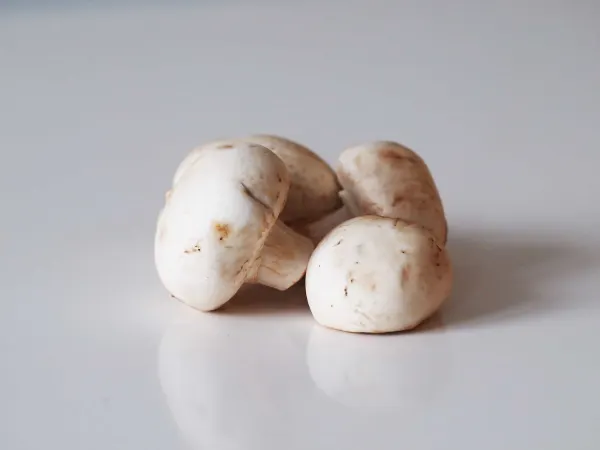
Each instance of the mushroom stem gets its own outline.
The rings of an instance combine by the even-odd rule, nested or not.
[[[292,225],[296,231],[309,238],[310,238],[315,245],[319,243],[330,231],[342,223],[354,217],[352,209],[346,205],[345,205],[340,208],[332,212],[313,222],[301,225]]]
[[[255,262],[254,266],[249,270],[246,282],[261,284],[282,291],[288,289],[304,276],[310,256],[314,248],[311,240],[297,233],[278,220],[271,230],[259,257]]]
[[[339,196],[343,204],[350,214],[348,218],[356,217],[362,215],[360,212],[360,208],[358,207],[350,194],[346,190],[342,190],[339,192]]]

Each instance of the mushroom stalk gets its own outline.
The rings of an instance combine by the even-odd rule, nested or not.
[[[315,245],[319,243],[329,232],[344,222],[356,216],[346,204],[340,208],[311,223],[303,224],[292,224],[292,227],[301,234],[310,238]]]
[[[339,196],[344,206],[348,211],[350,216],[349,218],[358,216],[362,215],[358,206],[352,196],[346,190],[342,190],[339,192]]]
[[[283,291],[289,288],[304,276],[309,259],[314,247],[311,240],[297,233],[280,221],[277,221],[271,230],[259,257],[255,261],[246,278],[246,282],[260,284]]]

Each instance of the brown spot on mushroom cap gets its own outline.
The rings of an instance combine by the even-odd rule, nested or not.
[[[411,267],[408,265],[407,265],[403,267],[402,272],[402,283],[406,283],[409,280],[411,271]]]
[[[195,253],[197,252],[201,252],[201,248],[198,242],[194,246],[188,249],[184,250],[184,253],[189,254]]]
[[[414,163],[419,163],[420,161],[417,155],[408,153],[406,150],[403,152],[397,149],[393,148],[384,148],[378,152],[379,156],[382,160],[395,161],[393,162],[408,161]]]
[[[404,196],[400,195],[395,195],[392,202],[392,207],[397,205],[405,200]]]
[[[233,149],[234,147],[233,145],[229,144],[224,144],[216,147],[216,149]]]
[[[219,237],[219,241],[222,241],[228,238],[231,232],[231,228],[229,224],[215,223],[214,228],[217,233]]]

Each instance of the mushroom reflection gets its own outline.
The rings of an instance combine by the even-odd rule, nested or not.
[[[373,336],[347,333],[328,329],[316,324],[312,329],[307,350],[307,363],[311,377],[317,387],[333,400],[356,411],[371,413],[389,413],[413,416],[426,409],[435,396],[439,394],[449,377],[451,366],[451,356],[447,338],[441,330],[442,326],[438,314],[428,321],[417,331],[401,334]]]
[[[294,434],[303,432],[305,408],[297,407],[314,395],[315,391],[306,370],[303,358],[309,329],[306,325],[307,308],[295,309],[296,298],[290,299],[289,305],[278,314],[271,313],[277,301],[286,301],[269,292],[265,296],[266,300],[258,299],[249,306],[249,298],[242,298],[240,302],[233,301],[235,313],[229,314],[229,303],[225,313],[190,314],[183,320],[172,324],[166,331],[159,347],[158,358],[160,384],[175,421],[185,439],[193,449],[228,450],[241,450],[273,448],[290,448],[285,444]],[[261,296],[267,289],[257,289],[249,297]]]

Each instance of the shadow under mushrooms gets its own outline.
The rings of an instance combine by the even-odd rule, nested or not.
[[[600,253],[582,241],[577,241],[563,235],[537,235],[530,232],[521,233],[496,231],[458,230],[450,236],[448,245],[454,268],[454,287],[451,297],[442,309],[445,324],[450,327],[457,325],[477,325],[494,321],[522,318],[526,316],[543,314],[580,307],[586,300],[567,290],[573,290],[573,280],[584,278],[592,271],[598,272],[600,265]]]
[[[264,315],[275,314],[310,315],[309,309],[306,297],[304,281],[302,280],[284,292],[259,285],[246,285],[227,303],[221,308],[215,312],[221,314],[244,315]]]

